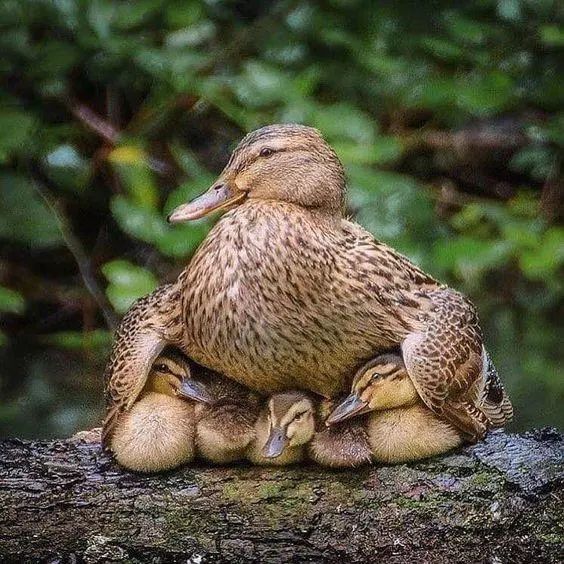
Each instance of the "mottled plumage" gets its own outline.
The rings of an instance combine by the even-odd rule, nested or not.
[[[127,409],[138,388],[137,383],[162,344],[175,343],[191,358],[261,393],[300,388],[329,398],[348,389],[353,374],[369,359],[389,349],[401,348],[408,374],[425,405],[473,440],[484,434],[488,421],[475,401],[484,364],[482,337],[474,306],[459,293],[438,282],[356,224],[343,218],[345,187],[343,169],[335,153],[316,130],[298,125],[273,125],[249,134],[240,144],[214,186],[200,198],[173,211],[171,221],[193,220],[214,210],[232,208],[215,225],[177,281],[135,307],[122,323],[109,368],[110,409]]]

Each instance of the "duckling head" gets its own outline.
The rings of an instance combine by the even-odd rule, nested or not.
[[[191,371],[187,358],[171,349],[166,349],[155,360],[149,373],[144,392],[156,392],[175,397],[182,381],[191,376]]]
[[[299,392],[276,393],[269,399],[268,408],[269,435],[262,449],[262,454],[267,458],[275,458],[279,456],[289,447],[298,447],[306,444],[312,439],[315,431],[314,405],[307,395]]]
[[[330,414],[326,420],[326,425],[330,426],[371,411],[396,407],[400,405],[407,405],[416,401],[417,397],[416,392],[412,385],[401,358],[392,354],[385,354],[378,357],[361,368],[354,377],[350,393]]]
[[[192,371],[188,360],[185,356],[172,349],[166,349],[157,358],[154,362],[148,376],[147,382],[144,389],[145,393],[153,392],[160,393],[173,397],[177,397],[202,403],[213,403],[213,399],[206,385],[193,377]]]
[[[263,127],[248,134],[239,144],[219,177],[209,190],[194,200],[178,207],[168,217],[169,222],[174,223],[197,219],[216,211],[228,209],[250,200],[276,201],[290,203],[304,208],[342,217],[345,199],[345,179],[343,167],[334,151],[317,129],[297,124],[276,124]]]

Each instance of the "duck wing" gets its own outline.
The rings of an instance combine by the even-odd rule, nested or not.
[[[145,384],[153,363],[166,345],[170,344],[170,329],[177,319],[180,302],[177,290],[173,283],[158,288],[150,294],[136,301],[126,313],[117,329],[111,354],[104,373],[106,408],[106,416],[103,423],[102,436],[102,445],[107,446],[112,435],[119,415],[133,406]]]
[[[501,427],[510,421],[513,416],[513,407],[501,380],[489,354],[484,350],[485,358],[485,364],[484,385],[479,398],[479,406],[491,422],[492,427]]]
[[[406,367],[409,375],[423,402],[435,413],[455,426],[471,441],[476,441],[483,437],[490,425],[489,419],[477,405],[479,392],[484,387],[482,382],[485,364],[481,333],[475,308],[464,296],[453,290],[444,287],[439,289],[426,293],[431,305],[421,316],[419,320],[420,328],[407,335],[401,346]]]

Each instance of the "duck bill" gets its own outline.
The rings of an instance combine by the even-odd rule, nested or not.
[[[219,181],[210,188],[209,190],[188,203],[183,204],[178,207],[169,215],[167,219],[169,223],[177,223],[199,219],[211,213],[229,208],[242,202],[246,197],[246,193],[239,191],[229,183]]]
[[[350,394],[347,398],[332,411],[326,421],[326,425],[329,426],[336,424],[349,419],[355,416],[365,413],[369,410],[368,404],[355,394]]]
[[[177,391],[177,396],[183,399],[192,400],[200,403],[209,404],[214,404],[214,399],[204,384],[193,379],[183,379]]]
[[[262,455],[267,458],[276,458],[282,454],[288,442],[284,429],[275,426],[271,431],[269,436],[265,444],[262,449]]]

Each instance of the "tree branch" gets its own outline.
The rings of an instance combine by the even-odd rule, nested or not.
[[[419,463],[336,472],[313,467],[271,469],[255,467],[192,467],[157,476],[142,476],[123,471],[96,445],[74,440],[50,442],[0,441],[0,561],[173,562],[381,562],[392,564],[411,562],[453,563],[458,562],[558,562],[561,554],[563,437],[554,431],[546,430],[522,435],[490,434],[485,442],[443,457]]]
[[[48,187],[51,181],[36,164],[30,164],[30,176],[33,180],[35,188],[55,217],[66,245],[74,258],[85,286],[88,291],[102,312],[109,329],[114,330],[117,325],[118,319],[104,292],[100,286],[92,269],[91,263],[80,240],[75,236],[71,225],[58,201],[51,193]]]

